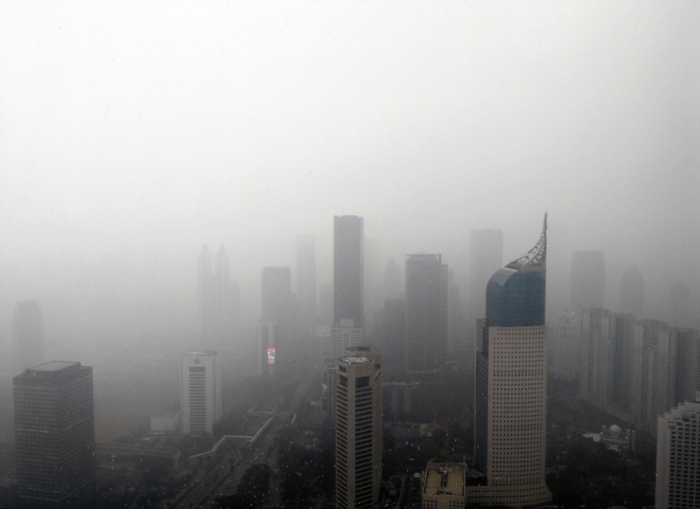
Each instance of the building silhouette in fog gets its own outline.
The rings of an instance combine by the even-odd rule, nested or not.
[[[312,337],[316,326],[317,318],[317,297],[316,274],[316,253],[314,240],[314,236],[298,236],[296,240],[296,284],[299,309],[299,322],[300,330],[305,337]]]
[[[486,485],[468,487],[465,503],[529,507],[541,505],[551,500],[552,496],[545,483],[546,393],[547,369],[547,332],[545,323],[546,267],[546,214],[541,239],[528,253],[495,272],[486,286],[486,315],[477,345],[475,425],[475,456],[478,468],[486,476]]]
[[[200,324],[203,346],[207,347],[226,348],[230,346],[237,335],[240,319],[240,290],[237,281],[231,280],[230,275],[229,258],[223,245],[219,247],[216,257],[213,260],[206,245],[202,248],[198,261],[198,303],[200,318]]]
[[[631,314],[637,317],[643,316],[644,300],[644,279],[637,267],[632,265],[626,270],[621,279],[620,286],[620,310],[622,313]]]
[[[259,320],[257,326],[256,332],[257,346],[257,359],[258,367],[257,374],[262,375],[274,375],[276,370],[276,336],[277,328],[275,320]]]
[[[503,231],[498,229],[481,229],[471,231],[469,279],[469,309],[468,316],[469,322],[467,327],[471,336],[475,324],[474,320],[482,315],[485,308],[486,298],[486,293],[485,289],[491,275],[502,267],[503,261]]]
[[[222,414],[221,391],[221,370],[219,357],[215,351],[192,351],[181,356],[181,391],[180,402],[181,430],[183,434],[198,435],[204,433],[213,434],[213,426],[220,418]]]
[[[689,401],[683,403],[657,417],[658,425],[656,471],[655,509],[687,509],[700,507],[700,448],[700,391],[695,396],[695,402]]]
[[[384,278],[384,296],[385,300],[401,298],[403,294],[402,283],[401,269],[398,263],[394,260],[390,259],[385,267]]]
[[[92,369],[77,362],[51,361],[26,370],[13,378],[15,417],[15,450],[17,470],[18,495],[21,500],[38,503],[61,503],[94,482],[96,474],[94,424],[93,379]]]
[[[44,324],[42,312],[36,300],[18,301],[13,318],[13,338],[15,361],[15,372],[18,374],[29,368],[43,363],[44,359]]]
[[[572,381],[578,377],[579,369],[579,358],[577,344],[577,329],[575,315],[572,311],[566,311],[557,315],[557,319],[554,338],[554,376]]]
[[[421,375],[435,372],[441,369],[447,349],[448,319],[448,266],[442,264],[441,254],[407,254],[406,258],[405,327],[404,333],[405,341],[405,370],[407,374]]]
[[[292,346],[294,336],[295,324],[294,301],[292,293],[292,283],[291,268],[287,266],[269,266],[263,268],[261,280],[262,286],[262,321],[275,321],[276,357],[275,363],[285,363],[289,357],[289,351]]]
[[[595,308],[604,308],[605,271],[604,254],[602,251],[575,251],[572,258],[571,275],[570,300],[571,308],[579,317],[582,309]]]
[[[370,509],[377,502],[382,478],[382,424],[381,355],[378,359],[364,355],[377,355],[375,350],[368,349],[367,351],[355,351],[352,356],[344,356],[335,360],[336,455],[336,496],[338,509]]]
[[[364,222],[362,217],[354,216],[334,216],[334,279],[333,283],[334,295],[334,323],[338,323],[342,319],[352,319],[356,325],[364,328]]]
[[[694,319],[693,312],[693,305],[690,288],[684,281],[677,280],[670,285],[668,294],[669,298],[669,321],[672,326],[685,327],[689,327],[693,326]]]

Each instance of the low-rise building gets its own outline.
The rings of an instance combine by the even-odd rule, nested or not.
[[[422,492],[422,509],[463,509],[465,506],[465,474],[466,470],[465,465],[461,463],[441,462],[433,460],[429,462],[425,474]]]

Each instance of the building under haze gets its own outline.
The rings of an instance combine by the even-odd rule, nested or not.
[[[573,254],[571,270],[570,303],[571,308],[579,317],[582,309],[595,308],[604,308],[605,272],[604,253],[601,251],[575,251]]]
[[[331,358],[338,358],[349,348],[360,346],[363,339],[363,328],[359,326],[353,320],[347,319],[342,319],[331,328]]]
[[[335,380],[336,434],[336,496],[338,509],[371,509],[378,499],[382,475],[382,421],[381,360],[363,356],[353,355],[338,358],[335,362],[336,376]]]
[[[607,411],[608,403],[612,398],[615,345],[612,336],[614,330],[613,323],[613,313],[606,309],[584,309],[581,314],[581,323],[580,346],[581,350],[580,363],[579,393],[585,400],[603,411]]]
[[[668,294],[669,298],[669,321],[671,326],[686,327],[691,327],[697,319],[693,315],[693,303],[690,288],[684,281],[677,280],[670,285]]]
[[[261,318],[264,321],[274,320],[276,324],[276,336],[277,361],[287,362],[289,355],[289,351],[292,346],[295,327],[294,299],[292,293],[292,283],[291,268],[287,266],[269,266],[263,268],[261,279],[262,289],[262,301]]]
[[[448,331],[448,266],[442,264],[441,254],[407,254],[406,258],[405,325],[404,335],[405,339],[405,374],[420,375],[437,372],[442,367],[447,349]]]
[[[644,300],[644,279],[641,273],[637,267],[633,265],[626,270],[621,279],[620,286],[620,312],[630,314],[639,317],[643,316]]]
[[[471,230],[470,245],[469,290],[469,308],[467,329],[472,329],[475,324],[474,320],[482,316],[486,301],[486,294],[485,289],[491,275],[502,267],[503,261],[503,231],[498,229]]]
[[[362,217],[354,216],[334,216],[334,279],[333,283],[334,295],[334,318],[333,323],[337,323],[342,319],[352,319],[357,326],[364,327],[364,222]]]
[[[229,258],[223,245],[219,247],[216,257],[212,261],[212,257],[206,245],[202,249],[198,262],[198,302],[202,340],[202,346],[209,348],[229,349],[237,336],[240,319],[240,291],[237,280],[232,281],[230,277]]]
[[[635,328],[631,398],[632,402],[632,418],[638,430],[644,431],[653,435],[656,434],[658,399],[661,383],[669,374],[663,372],[659,363],[659,347],[666,351],[668,344],[668,334],[670,329],[665,322],[654,320],[644,320],[636,322]]]
[[[551,494],[545,483],[546,399],[547,365],[547,333],[545,323],[546,270],[546,214],[541,239],[528,253],[495,272],[486,286],[486,318],[477,345],[475,427],[475,455],[478,468],[486,476],[486,485],[467,487],[466,504],[500,505],[528,507],[542,505],[551,500]]]
[[[15,372],[19,374],[24,370],[42,363],[44,359],[44,324],[42,311],[36,300],[18,301],[13,318],[13,338],[15,361]]]
[[[96,472],[94,424],[93,379],[92,368],[76,362],[51,361],[26,370],[13,379],[15,418],[15,450],[19,499],[34,503],[61,503],[95,481]]]
[[[695,398],[695,402],[688,401],[657,417],[658,423],[656,471],[655,509],[694,509],[700,506],[700,391]]]
[[[256,333],[257,345],[256,349],[257,353],[258,375],[274,375],[276,370],[276,322],[273,320],[259,320],[257,326]]]
[[[317,320],[317,297],[316,274],[316,250],[313,236],[298,236],[296,240],[296,281],[297,295],[299,310],[299,326],[302,337],[308,338],[313,337]]]
[[[221,370],[219,357],[215,351],[192,351],[181,356],[181,389],[180,402],[181,430],[183,434],[199,435],[203,433],[213,434],[213,425],[218,422],[222,414],[221,389]]]
[[[384,278],[384,300],[397,299],[401,298],[403,294],[402,283],[401,269],[398,263],[394,259],[390,259],[385,267]]]
[[[570,311],[565,311],[557,315],[557,319],[554,337],[554,358],[553,360],[555,377],[563,378],[570,381],[574,380],[578,377],[579,369],[579,351],[577,345],[577,330],[575,318],[575,314]]]

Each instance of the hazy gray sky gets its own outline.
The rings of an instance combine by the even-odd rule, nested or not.
[[[604,249],[611,264],[637,263],[648,271],[663,268],[671,278],[699,263],[700,85],[700,2],[172,2],[41,2],[3,1],[0,6],[0,259],[21,265],[24,259],[95,260],[109,252],[191,268],[183,287],[195,279],[194,259],[203,243],[226,243],[232,258],[232,275],[250,274],[257,279],[262,265],[293,263],[293,236],[304,233],[318,235],[320,254],[328,253],[334,213],[364,215],[367,235],[383,239],[386,245],[433,251],[464,252],[472,228],[498,227],[505,230],[505,258],[518,256],[538,239],[543,212],[567,228],[568,249]],[[28,295],[3,295],[11,302]]]

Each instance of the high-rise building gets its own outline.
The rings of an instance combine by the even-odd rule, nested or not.
[[[575,251],[573,254],[571,270],[571,285],[570,289],[571,293],[571,308],[579,317],[582,309],[595,308],[604,308],[605,269],[604,258],[604,253],[601,251]]]
[[[688,401],[657,417],[658,434],[657,439],[655,509],[690,509],[700,507],[700,439],[700,393],[698,393],[695,402]]]
[[[677,358],[676,365],[675,398],[675,403],[693,400],[696,392],[700,390],[700,337],[698,329],[674,328],[674,333],[676,337]]]
[[[541,505],[551,500],[552,495],[545,482],[546,397],[547,367],[547,332],[545,323],[546,273],[546,214],[541,239],[528,253],[495,272],[489,281],[486,290],[486,319],[477,339],[475,423],[475,456],[478,468],[486,476],[486,485],[467,487],[466,503],[528,507]]]
[[[36,366],[42,363],[44,359],[44,325],[42,312],[36,300],[18,301],[13,320],[13,337],[15,360],[15,370],[18,374],[31,367]]]
[[[668,325],[664,322],[653,320],[636,321],[634,339],[632,371],[632,417],[638,429],[654,434],[657,420],[657,410],[658,382],[665,376],[659,371],[658,352],[660,338],[662,331],[668,331]]]
[[[316,275],[316,253],[314,240],[314,236],[298,236],[296,240],[296,280],[297,296],[299,304],[299,321],[300,329],[304,337],[313,337],[317,320],[317,298]]]
[[[593,308],[595,309],[584,309],[581,314],[582,319],[580,349],[581,347],[579,393],[587,401],[603,411],[607,411],[608,402],[612,400],[614,356],[615,352],[613,339],[611,335],[613,331],[613,314],[607,309]]]
[[[319,294],[319,324],[326,327],[330,327],[333,323],[334,313],[334,294],[333,285],[325,284],[320,287]]]
[[[93,387],[92,368],[76,362],[51,361],[26,370],[13,378],[15,417],[15,437],[18,492],[20,499],[40,503],[61,503],[94,481],[96,473],[95,454]]]
[[[448,274],[447,316],[447,346],[446,350],[450,354],[454,353],[457,346],[463,339],[463,322],[462,303],[459,285],[458,285],[454,276],[454,270],[450,268]]]
[[[404,343],[405,327],[405,302],[403,298],[385,299],[384,309],[382,314],[381,337],[381,344],[383,351],[385,360],[383,368],[383,375],[385,380],[401,377],[403,374],[405,362],[404,361],[405,347]]]
[[[394,299],[398,299],[402,297],[402,280],[400,267],[395,260],[391,259],[386,266],[384,274],[384,296],[385,300]]]
[[[181,388],[180,403],[181,429],[182,433],[196,435],[204,433],[212,434],[214,425],[220,418],[222,414],[221,391],[221,370],[219,357],[215,351],[192,351],[181,356]]]
[[[568,380],[574,380],[578,377],[579,369],[577,341],[577,330],[574,313],[570,311],[566,311],[559,314],[557,317],[554,340],[554,376]]]
[[[265,321],[274,320],[276,324],[276,337],[277,361],[284,362],[289,359],[289,351],[292,345],[294,326],[294,302],[291,289],[292,285],[291,268],[286,266],[269,266],[262,269],[262,315],[261,319]]]
[[[364,222],[362,217],[354,216],[334,216],[334,279],[333,283],[334,295],[334,323],[338,323],[342,319],[348,319],[353,320],[357,326],[364,327]]]
[[[198,295],[202,341],[203,347],[214,347],[226,350],[237,336],[240,319],[240,290],[237,281],[231,280],[230,275],[229,258],[222,244],[213,261],[206,245],[202,249],[198,262]]]
[[[425,374],[438,372],[444,362],[447,345],[448,322],[447,324],[448,274],[447,265],[443,265],[441,254],[408,254],[406,258],[406,294],[405,331],[405,369],[407,374]]]
[[[621,279],[620,288],[620,312],[630,314],[637,316],[643,316],[644,298],[644,279],[641,273],[637,267],[633,265],[626,270]]]
[[[669,319],[670,325],[680,327],[693,327],[694,321],[692,299],[690,288],[684,281],[679,280],[673,282],[669,288]]]
[[[381,382],[381,364],[372,358],[352,356],[339,357],[335,362],[336,374],[335,382],[336,396],[336,486],[337,508],[342,509],[370,509],[377,502],[382,477]]]
[[[614,353],[612,383],[612,402],[619,408],[629,410],[632,403],[632,392],[634,352],[635,322],[635,316],[631,314],[627,314],[615,313],[613,319],[611,337],[613,338],[614,346]]]
[[[363,339],[363,328],[358,326],[353,320],[346,319],[342,319],[331,328],[331,358],[339,358],[349,348],[360,346]]]
[[[469,287],[469,309],[468,316],[469,322],[467,329],[474,327],[475,319],[482,316],[486,301],[486,287],[491,275],[503,266],[503,231],[498,229],[481,229],[471,231]]]
[[[260,320],[257,325],[257,352],[258,374],[263,375],[274,375],[276,368],[276,322],[273,320]]]

